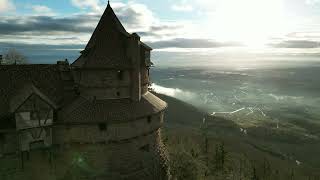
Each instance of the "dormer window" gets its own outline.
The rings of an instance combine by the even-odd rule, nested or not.
[[[122,70],[118,70],[117,72],[117,76],[118,80],[123,80],[123,71]]]

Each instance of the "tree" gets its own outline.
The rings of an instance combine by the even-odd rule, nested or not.
[[[259,178],[257,174],[256,168],[253,166],[252,173],[251,180],[259,180]]]
[[[202,123],[200,127],[201,133],[202,131],[202,135],[204,138],[204,144],[203,151],[205,159],[206,165],[208,168],[209,166],[209,156],[208,152],[209,153],[208,149],[209,149],[208,131],[208,125],[206,119],[206,117],[204,117]],[[205,176],[209,175],[208,174],[208,172],[205,172]]]
[[[17,50],[13,48],[11,49],[10,49],[6,52],[4,54],[2,62],[0,62],[2,64],[26,64],[27,62],[27,58],[21,53]]]
[[[205,164],[198,155],[194,155],[197,153],[194,149],[190,152],[186,150],[187,149],[183,146],[175,145],[172,152],[170,152],[170,161],[169,159],[171,172],[173,176],[173,179],[182,180],[192,180],[203,179],[203,176],[206,171],[207,167],[206,168]]]
[[[224,169],[225,168],[225,164],[227,157],[227,151],[225,149],[224,143],[223,141],[220,145],[220,154],[221,158],[220,156],[221,164],[221,168]]]
[[[265,158],[264,157],[263,168],[263,179],[270,179],[270,176],[272,172],[271,167],[269,161]]]
[[[215,166],[216,170],[223,170],[225,169],[225,165],[227,158],[228,153],[227,152],[225,148],[224,142],[219,143],[221,144],[216,145],[214,160],[215,162]]]

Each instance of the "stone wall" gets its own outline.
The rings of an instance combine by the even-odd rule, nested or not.
[[[59,125],[54,128],[53,141],[55,145],[55,162],[57,169],[57,173],[66,177],[71,175],[74,168],[69,168],[73,166],[81,169],[82,166],[86,167],[87,176],[91,176],[97,179],[115,179],[119,180],[124,179],[132,180],[136,179],[155,180],[166,179],[166,169],[163,161],[165,154],[161,153],[162,144],[160,135],[160,131],[163,121],[163,111],[161,113],[139,119],[129,121],[125,123],[105,124],[103,123],[95,124]]]
[[[163,121],[162,112],[155,115],[146,116],[146,117],[121,123],[111,124],[106,123],[108,122],[94,123],[81,124],[69,125],[58,125],[54,127],[53,134],[53,144],[60,144],[76,142],[89,143],[99,143],[111,141],[119,141],[126,140],[145,135],[157,130],[162,127]]]
[[[87,69],[85,70],[81,70],[81,73],[74,73],[75,75],[76,82],[78,82],[80,87],[80,92],[82,96],[93,97],[100,99],[108,99],[125,98],[129,98],[131,94],[131,90],[130,87],[131,83],[130,76],[131,75],[129,70],[107,70]]]
[[[165,173],[163,167],[165,167],[162,163],[160,156],[162,155],[159,151],[160,145],[158,140],[159,138],[159,130],[151,133],[128,141],[120,142],[111,142],[106,144],[92,143],[80,144],[82,143],[68,143],[55,148],[54,152],[55,156],[54,163],[56,168],[56,172],[59,176],[63,176],[66,179],[70,179],[70,177],[78,176],[77,178],[89,177],[93,179],[105,179],[126,180],[124,179],[133,180],[159,180],[167,177],[163,176]]]
[[[125,98],[129,98],[130,96],[130,91],[129,87],[115,87],[111,88],[103,88],[105,89],[99,88],[82,88],[80,92],[81,94],[81,96],[86,97],[89,99],[91,99],[96,98],[97,100],[106,99],[114,99]]]
[[[110,87],[129,86],[130,84],[130,75],[129,70],[115,69],[116,70],[101,69],[103,70],[95,69],[87,69],[85,70],[81,70],[81,73],[79,78],[80,80],[80,85],[86,86],[89,87],[102,87],[100,88],[106,87]]]
[[[163,145],[160,136],[160,129],[155,131],[127,141],[123,141],[103,143],[89,143],[71,142],[53,146],[52,148],[43,150],[31,150],[28,156],[24,156],[24,164],[22,168],[21,158],[20,154],[15,154],[6,156],[0,158],[0,177],[7,179],[18,179],[33,180],[37,179],[64,180],[74,179],[87,180],[142,180],[163,180],[168,179],[167,167],[164,160],[166,155],[163,152]]]

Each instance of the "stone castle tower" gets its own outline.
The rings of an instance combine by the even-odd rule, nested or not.
[[[108,5],[100,20],[91,38],[78,59],[70,65],[67,61],[60,61],[55,65],[9,65],[0,67],[0,74],[7,88],[2,91],[0,106],[3,107],[0,113],[0,158],[7,157],[6,155],[15,153],[22,163],[22,168],[32,171],[33,164],[37,164],[36,168],[49,169],[47,175],[42,178],[54,177],[58,179],[91,179],[100,180],[104,179],[127,180],[160,180],[169,179],[165,150],[161,140],[160,132],[163,122],[164,110],[168,107],[166,103],[147,90],[150,84],[149,69],[152,64],[150,60],[150,53],[152,49],[142,42],[136,33],[130,34],[125,30],[108,2]],[[36,154],[39,149],[49,154],[49,166]],[[8,83],[5,78],[11,78],[11,82]],[[40,173],[36,170],[33,174]]]

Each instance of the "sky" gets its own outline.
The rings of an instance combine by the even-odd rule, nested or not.
[[[238,54],[295,55],[309,55],[318,57],[320,53],[320,0],[185,0],[111,0],[110,4],[128,32],[138,32],[144,42],[148,43],[153,48],[157,58],[170,58],[175,54],[196,58],[195,54],[209,56],[219,54]],[[84,48],[107,5],[107,0],[0,0],[0,52],[12,47],[24,50],[31,50],[23,52],[39,55],[45,55],[58,53],[67,54],[71,51],[77,52]]]

